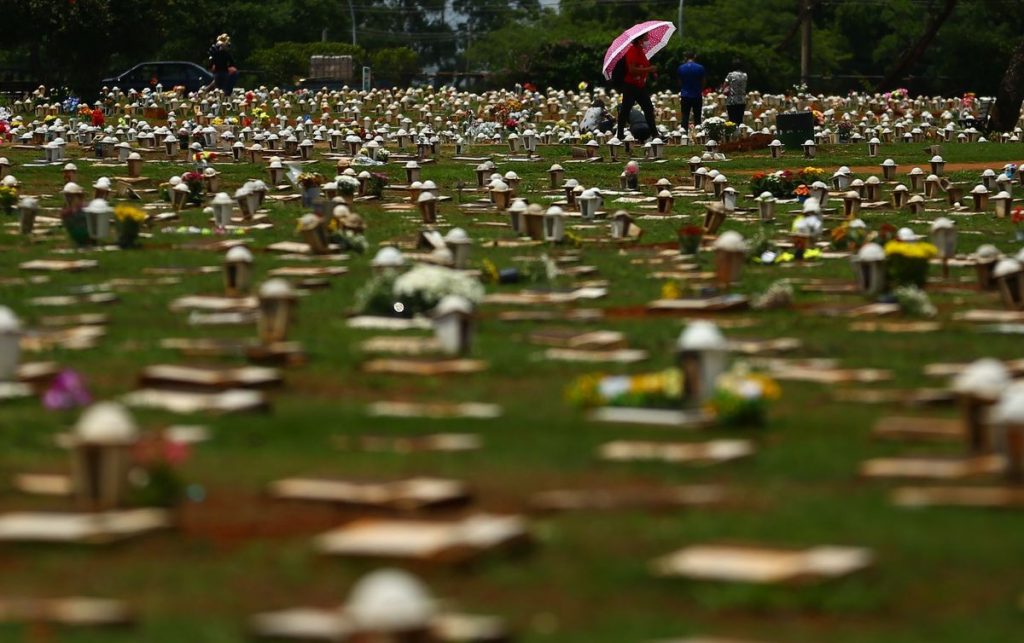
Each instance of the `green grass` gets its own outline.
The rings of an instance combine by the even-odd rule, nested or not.
[[[107,549],[0,546],[0,595],[86,594],[130,599],[143,614],[139,629],[123,632],[60,632],[60,642],[215,643],[245,641],[246,618],[254,612],[294,605],[339,603],[369,564],[317,558],[309,544],[320,528],[286,524],[300,512],[262,499],[264,484],[280,476],[305,473],[383,478],[424,472],[470,481],[485,509],[521,510],[532,492],[563,486],[692,483],[727,483],[739,500],[730,508],[654,513],[566,514],[535,519],[536,547],[521,558],[494,557],[464,569],[418,569],[439,595],[470,611],[504,615],[526,643],[622,643],[698,633],[795,642],[941,643],[1014,640],[1023,622],[1016,603],[1022,591],[1024,517],[1019,514],[960,510],[905,511],[888,505],[886,484],[860,481],[856,469],[866,457],[913,452],[914,447],[873,442],[868,433],[874,420],[894,409],[832,402],[828,386],[787,383],[766,430],[730,432],[757,440],[760,450],[751,460],[714,468],[600,463],[594,449],[611,438],[698,440],[715,435],[593,425],[562,399],[566,384],[594,367],[542,362],[524,336],[539,324],[503,323],[485,306],[475,353],[491,365],[485,377],[419,378],[362,374],[359,342],[376,333],[350,330],[344,323],[356,290],[370,274],[367,257],[353,256],[349,273],[301,302],[295,335],[311,353],[308,366],[288,371],[271,413],[194,419],[211,427],[215,439],[196,449],[183,474],[208,492],[204,503],[185,507],[186,529]],[[847,366],[891,368],[894,388],[935,385],[920,373],[925,363],[1020,355],[1016,337],[984,334],[949,319],[956,309],[999,306],[994,294],[933,294],[945,325],[940,333],[899,335],[850,332],[848,320],[790,311],[751,313],[758,325],[725,332],[736,337],[797,336],[804,341],[801,357],[834,357]],[[751,588],[657,579],[647,572],[648,561],[687,544],[718,540],[762,542],[782,545],[849,544],[875,549],[879,562],[872,572],[816,588]],[[214,274],[184,277],[179,285],[121,292],[121,303],[58,312],[108,311],[112,321],[99,348],[80,352],[54,351],[28,359],[52,359],[82,371],[97,398],[130,392],[143,365],[183,359],[157,345],[161,337],[245,336],[253,330],[192,328],[166,305],[181,294],[219,293],[222,279]],[[26,300],[120,277],[139,277],[144,267],[219,264],[220,254],[175,247],[198,239],[156,231],[143,250],[93,254],[100,268],[82,273],[56,274],[44,285],[0,287],[0,300],[30,323],[57,310],[31,307]],[[0,480],[20,471],[61,469],[66,457],[52,445],[52,435],[74,423],[74,415],[43,411],[36,400],[0,405]],[[418,434],[440,430],[479,432],[486,439],[483,451],[463,455],[346,453],[332,448],[333,436],[373,433]],[[611,281],[609,296],[596,307],[639,307],[658,296],[663,283],[628,261],[646,251],[584,245],[581,259]],[[367,418],[364,405],[377,399],[472,400],[500,403],[506,414],[494,422],[386,420]],[[609,367],[611,373],[667,367],[683,319],[615,318],[588,327],[619,329],[653,357],[639,368]],[[812,164],[826,168],[877,164],[886,157],[898,160],[901,178],[915,164],[928,168],[922,144],[884,146],[879,158],[866,158],[866,147],[825,146]],[[487,248],[487,239],[508,238],[508,230],[473,225],[476,220],[498,220],[498,214],[464,215],[451,203],[440,206],[447,223],[465,227],[475,240],[474,255],[508,267],[518,255],[540,255],[541,249]],[[69,246],[63,231],[27,242],[7,226],[0,233],[0,276],[19,276],[18,264]],[[747,267],[740,292],[756,293],[782,277],[849,278],[849,264],[834,259],[815,267]],[[257,277],[286,262],[259,249],[274,241],[293,238],[293,222],[302,212],[295,204],[270,207],[275,230],[253,233]],[[1011,223],[986,215],[958,218],[961,238],[961,252],[987,241],[1015,252]],[[416,218],[367,205],[356,209],[367,219],[371,253],[382,240],[414,238]],[[1019,157],[1016,146],[950,144],[942,152],[949,163],[988,163],[995,169]],[[59,169],[21,167],[36,154],[7,150],[26,193],[59,194]],[[793,152],[777,162],[758,152],[719,165],[738,188],[746,188],[745,171],[807,165]],[[522,175],[528,197],[547,189],[547,165],[567,157],[567,147],[543,150],[544,163],[499,165]],[[422,172],[450,195],[459,180],[475,184],[472,165],[444,160]],[[615,187],[622,164],[567,165],[567,176],[589,186]],[[691,150],[670,149],[671,161],[661,165],[641,163],[643,180],[682,179]],[[674,241],[679,220],[642,221],[644,244]],[[220,166],[228,192],[259,170],[245,164]],[[864,212],[868,224],[908,225],[912,216],[892,212]],[[0,508],[60,505],[19,498],[3,483]],[[150,162],[143,172],[158,181],[183,171],[184,166]],[[144,426],[157,427],[178,419],[155,411],[137,413]],[[81,161],[79,183],[87,186],[108,170]],[[701,208],[678,198],[676,212],[697,223]],[[32,640],[18,627],[0,627],[0,640]],[[830,301],[825,295],[798,294],[799,306]],[[752,236],[760,226],[727,221],[725,226]],[[199,210],[189,210],[183,223],[207,226]],[[974,181],[981,169],[954,173],[954,180]],[[394,181],[404,182],[399,164],[387,168]],[[957,453],[957,446],[927,448],[928,452]],[[604,227],[583,232],[587,238],[606,235]]]

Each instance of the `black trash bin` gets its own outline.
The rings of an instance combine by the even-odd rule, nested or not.
[[[777,137],[789,151],[801,150],[805,141],[814,139],[814,119],[811,112],[793,112],[780,114],[776,116]]]

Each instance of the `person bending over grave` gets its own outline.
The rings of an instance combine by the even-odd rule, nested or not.
[[[581,132],[609,132],[614,128],[615,122],[604,103],[600,98],[596,98],[585,114],[580,127]]]

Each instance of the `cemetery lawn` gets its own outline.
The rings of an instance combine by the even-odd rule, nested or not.
[[[677,197],[675,219],[637,221],[645,232],[637,247],[583,244],[580,260],[610,282],[608,297],[579,306],[606,309],[606,320],[583,324],[498,321],[499,306],[483,305],[473,356],[489,363],[485,375],[430,377],[364,374],[361,341],[384,332],[347,329],[355,292],[370,274],[369,258],[385,240],[412,241],[419,228],[416,213],[385,212],[373,202],[353,208],[367,220],[370,251],[345,262],[351,271],[300,301],[295,337],[309,352],[309,364],[287,370],[269,413],[186,417],[137,410],[142,426],[208,425],[213,439],[194,448],[182,474],[203,490],[203,499],[181,507],[182,528],[109,548],[0,545],[0,596],[95,596],[129,599],[141,612],[136,630],[62,630],[52,639],[70,643],[233,643],[246,640],[250,614],[293,606],[341,604],[354,581],[374,565],[317,556],[312,537],[342,523],[346,512],[270,500],[263,491],[271,480],[294,475],[387,479],[420,474],[461,479],[471,484],[479,510],[526,512],[531,494],[550,489],[648,487],[670,484],[724,484],[735,494],[729,506],[708,510],[584,512],[533,516],[534,547],[523,555],[490,557],[463,568],[415,567],[437,594],[466,612],[504,616],[523,643],[634,643],[700,634],[796,643],[943,643],[1017,640],[1024,620],[1019,602],[1024,589],[1024,513],[1012,511],[896,508],[887,499],[895,483],[864,481],[856,472],[865,458],[912,453],[960,454],[959,444],[917,446],[876,441],[869,435],[875,420],[886,415],[927,414],[951,418],[956,411],[834,402],[831,386],[787,381],[765,429],[685,431],[595,424],[565,400],[565,388],[580,374],[650,372],[668,367],[684,318],[643,315],[644,305],[660,297],[665,281],[648,277],[649,267],[629,262],[675,245],[677,227],[702,221],[703,207]],[[140,250],[55,255],[71,245],[61,228],[29,241],[17,234],[16,217],[0,215],[0,278],[26,276],[18,264],[36,258],[95,258],[100,266],[81,272],[49,273],[45,284],[0,285],[0,299],[33,328],[41,315],[105,312],[111,320],[97,349],[26,354],[25,361],[53,360],[80,371],[97,400],[134,391],[139,371],[148,364],[185,362],[186,358],[160,347],[162,337],[254,337],[253,327],[194,327],[167,305],[181,295],[222,293],[221,274],[183,275],[179,284],[118,291],[119,303],[54,309],[30,305],[30,297],[63,294],[118,278],[140,278],[145,268],[221,265],[221,253],[183,247],[218,238],[154,230]],[[749,327],[723,330],[729,338],[797,337],[804,343],[794,356],[836,358],[842,367],[891,369],[892,381],[848,388],[944,386],[921,372],[927,363],[1020,357],[1017,335],[985,333],[951,316],[969,308],[1001,308],[997,293],[931,292],[943,328],[933,333],[879,333],[850,331],[850,319],[822,315],[816,305],[865,303],[862,298],[799,292],[792,310],[724,314],[756,321]],[[868,547],[878,556],[874,570],[820,586],[750,587],[654,578],[649,561],[687,545],[718,541],[801,546],[828,544]],[[15,472],[64,471],[67,457],[52,441],[76,421],[77,413],[47,411],[33,400],[0,403],[0,508],[61,508],[63,503],[19,496],[9,485]],[[883,146],[879,158],[866,158],[866,146],[825,146],[811,162],[792,152],[775,162],[762,152],[740,154],[716,166],[743,195],[752,171],[849,165],[861,179],[885,157],[897,160],[901,181],[915,164],[928,169],[923,144]],[[755,457],[712,467],[598,461],[597,447],[613,439],[690,441],[739,436],[756,442]],[[529,331],[552,326],[618,330],[652,357],[638,366],[592,365],[543,361],[543,348],[526,342]],[[438,205],[446,224],[464,227],[473,239],[473,262],[486,258],[503,268],[551,249],[489,247],[488,240],[511,238],[509,229],[474,225],[478,221],[506,221],[494,212],[463,214],[458,208],[458,181],[475,186],[474,164],[446,159],[422,169],[452,201]],[[471,453],[363,453],[336,448],[339,436],[418,435],[441,431],[478,433],[484,448]],[[557,161],[585,187],[616,188],[623,163],[566,164],[569,148],[551,146],[537,163],[497,163],[500,171],[516,170],[533,200],[548,188],[547,167]],[[385,419],[368,417],[365,406],[379,400],[488,402],[501,405],[504,415],[494,421]],[[851,280],[849,261],[831,258],[812,265],[747,266],[737,292],[757,294],[781,278]],[[943,150],[953,180],[974,184],[982,169],[1019,161],[1016,147],[998,144],[945,144]],[[299,264],[262,250],[273,241],[294,240],[298,203],[269,206],[273,230],[251,232],[257,284],[271,268]],[[1018,249],[1010,219],[997,219],[989,213],[957,218],[962,254],[988,241],[1010,255]],[[39,154],[7,149],[24,194],[47,194],[43,208],[60,205],[60,167],[24,167]],[[647,194],[662,175],[679,185],[695,148],[670,148],[666,164],[640,163]],[[908,214],[879,209],[861,214],[872,229],[884,221],[927,234],[927,225]],[[228,193],[260,171],[247,164],[217,164]],[[89,188],[97,177],[125,174],[122,168],[96,168],[80,159],[78,183]],[[146,163],[143,174],[160,182],[187,169],[182,164]],[[210,226],[199,208],[162,227]],[[0,626],[0,641],[38,640],[18,626]],[[762,224],[727,221],[723,227],[753,237]],[[608,237],[604,222],[580,233],[586,239]],[[385,166],[393,183],[406,183],[400,163]],[[952,268],[953,281],[973,279],[973,268]],[[787,230],[790,206],[782,206],[776,231]],[[487,292],[517,292],[523,285],[491,286]],[[315,169],[333,177],[333,165],[320,161]]]

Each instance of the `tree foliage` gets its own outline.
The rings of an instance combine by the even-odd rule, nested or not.
[[[202,62],[210,43],[221,32],[231,33],[235,56],[243,68],[263,70],[267,83],[282,83],[307,73],[309,52],[336,53],[341,42],[350,44],[354,18],[357,42],[381,83],[411,78],[418,67],[426,71],[486,71],[494,85],[517,81],[564,87],[583,81],[601,82],[599,66],[607,43],[628,26],[647,19],[677,20],[676,0],[560,0],[558,6],[539,0],[353,0],[317,0],[21,0],[0,0],[0,11],[8,27],[0,47],[0,64],[28,68],[46,84],[68,83],[84,91],[95,91],[97,79],[144,60],[181,59]],[[813,4],[812,89],[828,91],[875,88],[890,72],[897,72],[891,82],[921,93],[995,93],[1024,27],[1024,0],[960,0],[928,41],[929,17],[947,8],[950,0],[815,0]],[[671,86],[684,49],[697,49],[708,70],[710,83],[717,84],[738,57],[751,74],[751,86],[770,91],[784,90],[798,81],[800,44],[797,29],[800,0],[686,0],[684,32],[655,58],[661,87]],[[928,45],[901,70],[897,64],[907,50],[924,41]]]

